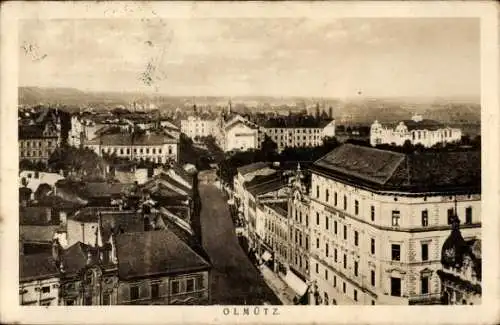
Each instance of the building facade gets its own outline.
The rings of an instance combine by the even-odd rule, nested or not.
[[[37,162],[47,163],[52,153],[59,147],[61,139],[61,134],[60,125],[52,121],[49,121],[43,124],[25,125],[19,126],[18,132],[19,154],[19,160],[26,159],[34,163]]]
[[[210,136],[208,135],[213,135],[215,124],[215,120],[205,120],[195,116],[190,116],[186,119],[181,121],[181,132],[185,134],[192,139]]]
[[[413,145],[420,144],[426,147],[431,147],[439,143],[443,144],[461,141],[462,133],[460,129],[447,127],[443,124],[433,120],[424,119],[419,115],[414,115],[411,120],[400,121],[396,126],[389,126],[385,127],[376,120],[371,126],[370,133],[370,142],[372,146],[383,144],[394,144],[401,147],[407,140]]]
[[[19,286],[19,304],[25,306],[54,306],[59,305],[59,293],[60,283],[59,272],[57,264],[50,253],[38,253],[40,254],[27,255],[21,254],[19,262],[20,269]]]
[[[125,133],[105,134],[91,140],[85,141],[85,147],[91,149],[101,156],[105,154],[110,155],[115,155],[118,157],[125,158],[136,161],[148,161],[156,163],[166,163],[172,161],[178,161],[179,153],[179,149],[178,140],[165,134],[150,133],[147,131],[141,134]]]
[[[238,115],[236,115],[233,119],[229,120],[224,126],[224,138],[223,147],[224,151],[239,150],[244,151],[252,149],[257,149],[260,147],[259,136],[259,130],[258,126]]]
[[[413,156],[348,144],[339,147],[316,162],[311,169],[310,217],[311,249],[310,273],[314,288],[311,304],[428,304],[439,303],[441,294],[440,282],[436,272],[441,268],[440,249],[449,233],[451,218],[456,212],[464,222],[463,232],[465,237],[476,237],[480,235],[481,218],[480,171],[479,152],[464,152]]]

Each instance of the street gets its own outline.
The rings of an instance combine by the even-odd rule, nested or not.
[[[199,184],[199,191],[201,198],[201,217],[202,243],[213,264],[211,279],[211,286],[212,304],[261,305],[267,303],[278,305],[282,303],[267,285],[259,272],[252,264],[240,246],[236,236],[226,200],[221,192],[213,185]]]

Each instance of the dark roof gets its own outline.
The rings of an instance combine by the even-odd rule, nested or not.
[[[120,212],[116,213],[101,213],[102,226],[101,231],[102,239],[103,243],[107,242],[112,233],[117,234],[121,232],[125,233],[136,232],[140,232],[144,231],[144,217],[142,214],[134,212]],[[153,215],[156,217],[158,215]]]
[[[414,130],[427,130],[432,131],[440,129],[445,127],[446,126],[442,123],[434,120],[426,119],[422,119],[421,121],[407,120],[403,120],[403,122],[407,127],[409,131]]]
[[[19,260],[19,269],[20,281],[23,282],[35,280],[40,279],[45,279],[58,276],[59,272],[56,266],[56,264],[51,255],[46,253],[39,253],[41,254],[25,255],[20,255]]]
[[[171,231],[165,230],[150,231],[142,233],[134,233],[122,234],[116,237],[116,249],[118,260],[118,271],[121,278],[127,279],[129,278],[178,273],[186,273],[209,269],[211,265],[197,254],[185,243]]]
[[[51,218],[52,214],[51,209],[47,207],[41,207],[35,206],[25,207],[19,206],[19,225],[57,225],[58,221],[51,220],[56,218]]]
[[[318,119],[311,117],[300,118],[294,117],[278,117],[276,118],[271,118],[266,121],[263,126],[266,128],[323,128],[330,123],[334,119],[330,120]]]
[[[246,182],[245,187],[251,194],[256,195],[268,193],[282,188],[288,186],[288,179],[284,176],[280,174],[274,174],[266,176],[258,176],[254,178],[251,182]]]
[[[97,144],[106,145],[122,145],[126,146],[133,145],[161,145],[167,143],[174,143],[178,140],[167,134],[158,134],[154,133],[142,134],[135,134],[120,132],[121,133],[108,134],[104,134],[86,142],[86,144],[91,145],[99,145]]]
[[[88,253],[91,249],[89,246],[80,242],[77,242],[62,252],[63,269],[66,276],[71,276],[75,275],[86,266],[88,257]]]
[[[413,192],[442,191],[454,191],[479,192],[481,184],[481,172],[480,151],[469,151],[417,152],[406,154],[350,144],[345,144],[329,153],[315,162],[310,169],[314,172],[321,173],[354,185],[369,187],[376,190],[393,190]]]
[[[153,195],[157,190],[162,189],[179,195],[182,193],[177,192],[173,189],[168,187],[167,184],[169,184],[174,187],[178,188],[183,191],[187,193],[188,197],[193,195],[193,189],[186,186],[180,183],[176,180],[166,173],[162,172],[154,177],[150,180],[141,186],[151,191]]]
[[[264,204],[270,207],[268,208],[270,208],[279,214],[283,216],[287,217],[288,213],[288,202],[270,202]]]
[[[28,242],[44,243],[48,243],[52,242],[54,235],[61,228],[57,225],[20,225],[19,230],[20,239],[23,241]]]
[[[237,168],[238,175],[239,174],[240,174],[244,175],[248,173],[250,173],[269,166],[269,163],[265,162],[256,162]]]

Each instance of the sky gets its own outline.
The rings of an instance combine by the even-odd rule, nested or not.
[[[340,19],[258,18],[209,18],[203,19],[132,19],[28,20],[20,22],[19,80],[20,86],[67,87],[97,91],[140,91],[183,96],[241,96],[245,95],[278,96],[334,97],[340,98],[357,96],[384,97],[478,97],[480,93],[480,28],[478,19],[468,18],[344,18]]]

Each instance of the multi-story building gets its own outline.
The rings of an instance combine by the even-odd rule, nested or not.
[[[449,236],[446,240],[441,250],[441,257],[442,269],[437,271],[441,281],[442,291],[442,304],[465,305],[476,305],[481,304],[482,289],[481,284],[482,273],[481,240],[475,239],[465,240],[462,235],[459,228],[459,219],[455,217],[452,226],[452,230]]]
[[[481,175],[480,152],[476,151],[404,154],[349,144],[345,144],[315,162],[311,167],[310,220],[311,251],[310,272],[313,289],[312,303],[339,304],[429,304],[440,302],[441,288],[437,271],[441,269],[440,250],[449,232],[451,221],[456,213],[463,222],[462,232],[465,238],[479,238],[481,222]]]
[[[263,127],[263,132],[273,140],[277,145],[278,151],[282,151],[287,147],[311,147],[320,146],[323,142],[323,137],[335,137],[335,120],[302,119],[290,120],[286,120],[277,118],[279,119],[271,119],[266,122]]]
[[[373,147],[379,144],[394,144],[401,147],[407,140],[413,145],[420,144],[426,147],[431,147],[437,144],[455,142],[461,140],[462,133],[460,129],[448,127],[441,123],[434,120],[424,119],[419,115],[414,115],[411,120],[405,120],[400,122],[396,125],[392,125],[384,126],[376,120],[371,126],[370,133],[370,142]]]
[[[83,142],[84,134],[85,134],[84,130],[84,126],[80,120],[79,116],[75,115],[72,115],[71,120],[71,127],[69,131],[68,138],[68,143],[70,146],[79,147]]]
[[[32,162],[38,162],[47,163],[51,155],[60,144],[61,138],[61,133],[60,124],[59,124],[51,120],[41,124],[20,125],[18,129],[19,155],[19,160],[27,159]]]
[[[213,134],[215,125],[215,120],[206,120],[196,116],[190,116],[186,119],[181,121],[181,132],[185,134],[192,139],[196,139],[202,137],[206,137]]]
[[[38,253],[40,254],[27,255],[21,254],[19,258],[19,301],[20,305],[54,306],[59,304],[59,290],[60,282],[58,266],[51,253]]]
[[[236,115],[231,119],[227,121],[224,125],[223,134],[223,140],[222,147],[224,151],[238,150],[245,151],[251,149],[257,149],[260,147],[259,136],[259,127],[255,124],[251,122],[239,115]]]
[[[85,141],[85,147],[91,149],[101,156],[106,154],[137,161],[148,161],[156,163],[166,163],[170,161],[178,161],[178,140],[166,134],[151,133],[147,131],[143,133],[130,133],[126,132],[109,134],[104,134],[93,139]]]

